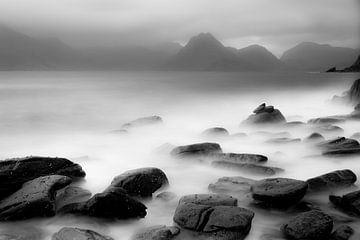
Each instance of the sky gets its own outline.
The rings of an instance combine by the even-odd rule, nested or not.
[[[174,41],[185,44],[190,37],[202,32],[209,32],[228,46],[240,48],[253,44],[263,45],[279,56],[283,51],[301,42],[308,41],[355,48],[360,48],[360,0],[0,0],[0,22],[11,27],[36,37],[57,37],[69,44],[75,46],[115,46],[142,45],[160,42]]]

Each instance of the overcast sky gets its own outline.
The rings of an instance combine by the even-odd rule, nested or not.
[[[0,0],[0,21],[17,29],[36,36],[56,36],[73,45],[123,45],[130,44],[141,45],[145,42],[168,41],[177,41],[185,44],[188,38],[201,32],[210,32],[226,45],[240,48],[252,44],[261,44],[278,55],[284,50],[304,41],[311,41],[339,46],[358,47],[360,31],[360,0]]]

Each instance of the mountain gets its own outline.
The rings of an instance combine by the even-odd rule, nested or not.
[[[4,26],[0,26],[0,70],[47,70],[68,69],[76,67],[83,61],[80,56],[74,52],[74,50],[57,39],[36,39],[15,31]]]
[[[339,47],[333,47],[327,44],[320,44],[309,42],[304,42],[284,52],[280,60],[286,64],[300,70],[311,71],[326,71],[331,66],[338,68],[344,68],[352,64],[357,57],[359,50],[349,48]]]

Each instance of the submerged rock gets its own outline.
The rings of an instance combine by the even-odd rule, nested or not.
[[[66,205],[73,203],[76,203],[86,201],[90,199],[91,195],[92,195],[90,191],[82,188],[81,187],[73,186],[70,185],[58,191],[56,195],[56,208],[59,209]]]
[[[179,234],[180,230],[178,227],[174,227],[172,225],[171,227],[163,225],[156,225],[158,226],[154,226],[146,228],[137,233],[133,236],[132,236],[131,240],[170,240],[174,238],[175,236]]]
[[[232,197],[233,196],[222,194],[193,194],[189,195],[185,195],[179,200],[179,204],[185,203],[189,203],[205,205],[210,206],[237,206],[237,199]]]
[[[285,144],[292,143],[301,142],[301,139],[299,138],[274,138],[270,139],[264,142],[268,143],[281,144]]]
[[[67,159],[63,158],[37,157],[28,157],[24,158],[19,158],[0,161],[0,200],[20,189],[24,183],[39,177],[51,175],[60,175],[67,176],[73,179],[76,179],[85,177],[85,173],[82,169],[80,165],[74,163]]]
[[[157,168],[139,168],[141,169],[136,169],[128,171],[114,178],[112,182],[110,187],[123,188],[129,195],[134,196],[147,197],[151,197],[153,193],[159,189],[168,185],[168,181],[167,177],[163,171]]]
[[[268,106],[264,103],[260,105],[253,111],[254,114],[249,116],[244,122],[244,123],[249,124],[275,124],[287,122],[285,118],[279,110],[274,108],[273,106]]]
[[[333,226],[333,222],[332,218],[328,215],[320,211],[307,211],[309,212],[302,213],[298,215],[292,219],[286,224],[281,228],[285,236],[290,239],[301,240],[327,240],[331,233]]]
[[[213,192],[217,193],[238,194],[243,196],[251,192],[251,186],[255,184],[257,181],[252,179],[241,177],[223,177],[219,179],[214,183],[213,184],[209,184],[208,189]]]
[[[339,138],[334,139],[318,144],[323,150],[323,155],[337,156],[342,155],[349,155],[360,154],[360,145],[358,141],[357,140],[343,137],[339,137]]]
[[[40,177],[25,183],[21,189],[4,199],[0,203],[0,221],[9,220],[20,220],[32,218],[37,217],[47,217],[54,216],[56,211],[55,199],[56,191],[65,187],[71,183],[71,178],[65,176],[55,175]]]
[[[340,134],[344,132],[344,131],[341,127],[329,124],[330,125],[319,125],[314,128],[315,131],[317,131],[321,133],[331,133],[336,134],[334,133]]]
[[[330,190],[334,188],[345,187],[350,186],[356,182],[357,178],[357,177],[353,171],[346,169],[344,170],[339,170],[324,174],[317,177],[308,179],[307,181],[309,188],[309,190],[313,191],[317,191]]]
[[[147,117],[139,118],[128,123],[126,123],[122,125],[122,129],[127,129],[135,127],[140,127],[150,125],[158,124],[163,123],[162,117],[154,115],[156,116],[151,116]]]
[[[222,150],[219,144],[215,143],[197,143],[199,144],[195,144],[180,146],[176,147],[169,153],[173,156],[178,157],[191,157],[206,156],[210,154],[216,153],[220,153],[223,151]]]
[[[254,163],[259,164],[267,162],[268,158],[266,156],[258,154],[238,153],[215,153],[208,156],[212,158],[213,159],[219,161],[225,161],[235,163]]]
[[[201,135],[208,137],[225,137],[229,136],[229,132],[224,128],[220,127],[213,127],[215,128],[210,128],[205,130]]]
[[[322,117],[318,118],[311,119],[307,122],[310,124],[327,124],[325,125],[331,124],[342,123],[346,121],[346,119],[338,117]]]
[[[295,204],[303,198],[306,193],[308,186],[306,182],[298,180],[286,178],[270,178],[268,179],[261,180],[255,183],[252,187],[252,196],[254,199],[263,203],[266,205],[278,207],[287,207]]]
[[[170,201],[176,198],[178,196],[175,193],[171,192],[163,192],[159,193],[157,196],[156,194],[156,199],[157,199],[164,201]]]
[[[310,142],[316,142],[325,141],[325,138],[319,133],[315,132],[309,135],[309,136],[305,138],[305,141]]]
[[[356,191],[343,195],[342,197],[338,196],[331,195],[329,196],[329,200],[337,207],[343,210],[349,214],[351,215],[360,216],[360,191]]]
[[[212,166],[217,168],[228,169],[245,173],[248,173],[262,175],[266,175],[270,176],[279,173],[283,172],[284,170],[280,168],[267,166],[254,164],[250,163],[236,163],[225,161],[213,161],[211,164]]]
[[[53,234],[52,239],[53,240],[113,240],[113,238],[106,236],[104,236],[94,231],[85,229],[73,228],[67,227],[60,229],[57,233]]]
[[[329,239],[330,240],[348,240],[354,233],[354,229],[349,226],[345,225],[341,225],[343,226],[339,226],[331,235]]]

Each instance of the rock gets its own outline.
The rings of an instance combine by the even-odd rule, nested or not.
[[[54,216],[56,211],[55,199],[56,191],[65,187],[71,183],[71,178],[65,176],[55,175],[40,177],[30,181],[23,184],[22,188],[6,198],[0,201],[0,221],[13,220],[20,220],[32,218],[37,217],[47,217]]]
[[[315,132],[309,135],[309,136],[305,138],[305,141],[310,142],[316,142],[325,141],[325,138],[319,133]]]
[[[180,230],[179,228],[175,227],[170,227],[163,225],[158,225],[156,226],[149,227],[145,229],[144,229],[132,237],[131,240],[170,240],[174,238],[175,236],[179,234]]]
[[[168,181],[167,177],[163,171],[157,168],[139,168],[141,169],[136,169],[128,171],[114,178],[112,182],[110,187],[123,188],[129,195],[134,196],[147,197],[151,197],[153,193],[159,189],[168,185]]]
[[[252,135],[263,137],[276,138],[290,138],[291,136],[291,134],[290,133],[285,131],[280,132],[276,132],[260,131],[255,131],[257,132],[253,132]]]
[[[347,213],[351,215],[358,216],[360,216],[360,191],[355,191],[344,195],[342,197],[338,196],[331,195],[329,196],[329,200],[337,207],[343,210]]]
[[[257,181],[252,179],[241,177],[223,177],[219,179],[218,179],[216,183],[212,184],[209,184],[208,189],[213,192],[216,193],[223,193],[232,194],[245,195],[251,192],[251,186],[257,182]]]
[[[331,217],[324,213],[320,211],[307,211],[309,212],[302,213],[298,215],[292,219],[286,224],[282,228],[284,235],[290,239],[301,240],[327,240],[331,233],[333,226],[333,221]]]
[[[358,141],[354,139],[351,139],[343,137],[338,138],[323,142],[317,145],[320,146],[323,150],[323,155],[330,155],[334,156],[339,155],[346,155],[359,154],[360,152],[360,145]]]
[[[270,139],[264,142],[268,143],[281,144],[293,143],[300,142],[301,142],[301,139],[299,138],[272,138],[274,139]]]
[[[92,195],[90,191],[82,188],[81,187],[73,186],[69,186],[64,188],[58,191],[56,195],[56,205],[57,209],[59,209],[66,205],[74,203],[78,203],[80,202],[87,201],[91,196]]]
[[[257,154],[239,153],[213,153],[215,154],[211,154],[208,156],[218,161],[225,161],[235,163],[263,163],[267,162],[268,158],[265,156]]]
[[[353,171],[346,169],[344,170],[339,170],[324,174],[320,176],[313,178],[308,179],[307,181],[309,189],[309,190],[313,191],[317,191],[330,190],[334,188],[345,187],[353,185],[356,181],[357,177]]]
[[[185,195],[179,200],[179,204],[188,203],[198,204],[202,205],[213,206],[237,206],[237,199],[232,197],[233,196],[222,194],[193,194],[189,195]]]
[[[114,188],[109,188],[102,193],[95,194],[92,198],[85,202],[69,204],[60,209],[58,212],[64,214],[73,214],[93,217],[109,219],[122,219],[137,218],[141,218],[146,216],[146,206],[134,199],[127,195],[126,191],[120,188]]]
[[[224,128],[220,127],[213,127],[215,128],[211,128],[207,129],[203,132],[202,133],[203,136],[212,137],[225,137],[229,136],[229,132]]]
[[[318,118],[311,119],[307,122],[310,124],[327,124],[325,125],[332,124],[341,123],[345,122],[345,119],[337,117],[322,117]]]
[[[171,192],[161,192],[163,193],[158,193],[160,194],[156,195],[156,199],[158,199],[164,201],[170,201],[176,198],[178,196],[175,193]]]
[[[267,166],[254,164],[250,163],[236,163],[225,161],[213,161],[211,164],[213,167],[238,171],[245,173],[248,173],[262,175],[266,175],[270,176],[279,173],[283,172],[284,170],[280,168]]]
[[[215,143],[197,143],[199,144],[194,144],[182,146],[175,147],[171,152],[170,154],[173,156],[178,157],[190,157],[205,156],[214,153],[219,153],[223,152],[219,144]]]
[[[139,118],[128,123],[126,123],[122,125],[122,129],[127,129],[135,127],[142,127],[144,126],[158,124],[163,123],[163,121],[161,117],[159,116],[151,116],[147,117]]]
[[[355,148],[351,149],[344,149],[332,150],[323,152],[323,155],[328,156],[348,156],[359,155],[360,153],[360,148]]]
[[[28,157],[24,158],[19,158],[0,161],[0,200],[20,189],[24,183],[39,177],[50,175],[62,175],[70,177],[74,180],[85,177],[85,173],[82,169],[80,165],[74,163],[67,159],[63,158],[37,157]]]
[[[291,122],[287,122],[286,121],[285,126],[290,127],[297,127],[306,125],[306,123],[301,121],[289,121]]]
[[[354,231],[350,226],[344,225],[340,226],[331,234],[329,240],[348,240],[354,233]]]
[[[298,180],[285,178],[270,178],[268,179],[260,180],[252,186],[252,195],[253,199],[261,202],[266,205],[280,207],[287,207],[295,204],[303,198],[306,193],[308,186],[306,182]]]
[[[254,110],[254,114],[250,115],[244,122],[244,123],[249,124],[275,124],[287,122],[285,118],[279,110],[274,108],[273,106],[264,106],[264,104],[262,104]]]
[[[334,125],[328,124],[330,125],[320,125],[316,126],[315,130],[320,132],[321,133],[335,133],[333,134],[337,133],[339,134],[344,132],[344,130],[340,127]]]
[[[329,69],[325,72],[337,72],[337,71],[336,67],[333,67]]]
[[[52,239],[53,240],[113,240],[113,238],[106,236],[104,236],[94,231],[85,229],[73,228],[67,227],[60,229],[57,233],[53,234]]]

